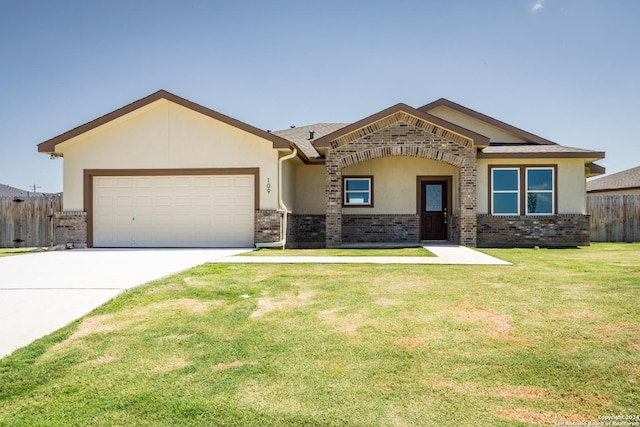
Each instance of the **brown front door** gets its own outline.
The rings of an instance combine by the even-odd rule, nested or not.
[[[448,184],[446,180],[425,180],[421,182],[421,205],[420,209],[421,221],[421,240],[447,240]]]

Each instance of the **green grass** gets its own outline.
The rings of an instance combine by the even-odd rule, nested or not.
[[[640,390],[640,244],[596,244],[582,249],[495,249],[482,251],[512,262],[514,266],[388,265],[272,265],[210,264],[134,289],[82,319],[0,361],[0,426],[522,426],[596,422],[600,415],[637,415]]]
[[[0,257],[10,256],[23,254],[35,252],[37,248],[0,248]]]
[[[236,255],[239,256],[312,256],[318,257],[325,256],[332,256],[343,257],[348,256],[359,257],[363,256],[372,257],[393,257],[397,256],[404,257],[433,257],[435,255],[423,247],[415,247],[411,248],[394,248],[338,249],[273,249],[265,248]]]

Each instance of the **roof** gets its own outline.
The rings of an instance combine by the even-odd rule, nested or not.
[[[328,134],[336,131],[350,124],[348,123],[316,123],[318,124],[308,125],[281,130],[272,133],[294,143],[307,159],[315,159],[320,157],[320,155],[313,145],[314,141]],[[310,139],[310,132],[313,132],[313,139]]]
[[[45,196],[52,195],[48,193],[33,192],[22,190],[17,188],[2,184],[0,184],[0,197],[22,197]]]
[[[27,191],[21,190],[20,189],[9,186],[8,185],[0,184],[0,197],[10,197],[27,196]]]
[[[556,143],[501,121],[451,101],[441,97],[440,99],[420,107],[419,110],[427,112],[441,106],[447,107],[494,126],[508,132],[510,132],[528,141],[543,145],[551,145]]]
[[[401,112],[437,126],[468,139],[473,140],[475,145],[489,145],[489,138],[464,128],[422,111],[421,111],[402,103],[395,105],[363,119],[324,136],[316,140],[314,145],[317,147],[326,147],[330,146],[331,141],[335,140],[351,133],[359,132],[363,132],[362,129],[368,127],[374,123]]]
[[[553,145],[514,144],[512,145],[498,145],[486,147],[482,151],[478,153],[478,158],[511,158],[520,156],[530,158],[574,158],[601,159],[605,157],[605,153],[596,151],[570,147],[559,145],[554,143]]]
[[[54,153],[56,145],[66,141],[126,115],[159,100],[164,99],[212,118],[270,141],[273,143],[273,148],[290,148],[290,142],[272,133],[267,132],[235,119],[175,95],[164,90],[160,90],[148,96],[91,121],[53,138],[43,142],[38,145],[38,152]]]
[[[595,192],[624,189],[631,189],[640,188],[640,166],[633,168],[596,179],[587,182],[587,192]]]

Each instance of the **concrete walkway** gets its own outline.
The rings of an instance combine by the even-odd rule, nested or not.
[[[0,258],[0,358],[54,331],[83,316],[123,292],[144,283],[167,276],[206,262],[211,262],[248,250],[224,249],[130,249],[92,249],[82,250],[73,250],[27,254]]]
[[[223,258],[215,261],[225,263],[315,263],[338,264],[354,263],[369,264],[442,264],[485,265],[512,265],[510,263],[482,253],[470,248],[458,245],[440,244],[424,245],[424,247],[435,255],[435,257],[367,257],[329,256],[325,257],[311,256],[243,256]]]

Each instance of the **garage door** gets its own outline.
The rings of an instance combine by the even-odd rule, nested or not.
[[[93,204],[93,246],[98,247],[253,247],[254,235],[254,175],[203,175],[196,176],[94,176]]]

